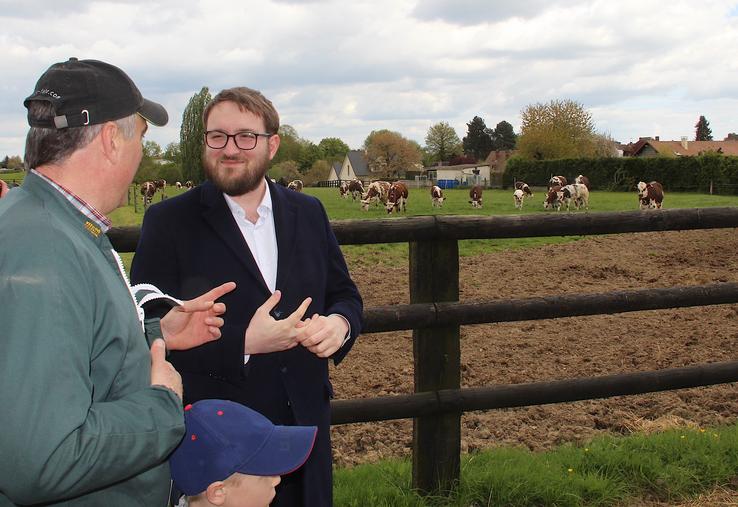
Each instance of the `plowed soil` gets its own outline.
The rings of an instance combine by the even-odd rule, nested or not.
[[[735,360],[738,354],[738,304],[461,327],[462,387],[523,383],[679,367],[693,364]],[[476,301],[703,284],[738,281],[738,231],[718,230],[637,234],[589,237],[572,243],[461,258],[460,301]],[[503,446],[523,446],[532,450],[544,450],[561,443],[586,441],[602,433],[626,434],[646,428],[650,422],[665,419],[704,426],[732,423],[738,419],[738,384],[730,384],[651,394],[464,414],[462,418],[462,451]],[[413,392],[412,331],[361,335],[346,360],[331,372],[337,399],[362,398]],[[335,463],[341,467],[392,457],[407,457],[411,454],[412,420],[334,426],[332,432]],[[407,266],[372,265],[349,258],[349,266],[367,306],[409,303]]]

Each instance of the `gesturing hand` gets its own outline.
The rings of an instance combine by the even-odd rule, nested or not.
[[[225,304],[214,301],[236,288],[235,282],[227,282],[194,299],[185,301],[179,306],[173,307],[161,320],[161,330],[167,346],[171,350],[186,350],[217,339],[221,336],[220,329],[224,322],[220,315],[226,311]]]
[[[245,332],[244,354],[253,354],[266,353],[290,349],[298,344],[297,335],[305,324],[301,320],[312,300],[308,296],[293,313],[283,320],[275,320],[270,314],[271,310],[277,305],[281,298],[281,293],[278,289],[255,312]]]
[[[164,341],[160,339],[156,339],[152,344],[150,352],[151,358],[151,385],[163,386],[168,388],[175,392],[181,400],[183,395],[183,390],[181,377],[174,367],[165,359],[166,349]]]
[[[322,358],[327,358],[337,351],[341,346],[349,328],[344,318],[337,315],[322,316],[315,314],[309,321],[306,327],[302,329],[299,339],[301,344],[313,353]]]

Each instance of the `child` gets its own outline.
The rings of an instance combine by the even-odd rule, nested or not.
[[[170,457],[170,466],[174,485],[188,497],[178,504],[190,507],[208,506],[235,507],[267,507],[274,497],[275,487],[280,481],[280,475],[291,473],[300,467],[307,459],[312,449],[317,431],[315,426],[275,426],[266,417],[240,404],[223,400],[202,400],[185,407],[186,434],[182,442]]]

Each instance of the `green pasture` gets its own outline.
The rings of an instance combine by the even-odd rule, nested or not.
[[[649,501],[680,503],[719,486],[736,489],[736,472],[738,468],[738,426],[733,425],[714,429],[674,428],[655,434],[635,434],[626,437],[604,436],[580,445],[566,444],[547,452],[534,453],[522,448],[499,448],[462,456],[460,484],[450,496],[421,497],[411,489],[411,463],[407,460],[396,460],[337,469],[334,475],[334,502],[337,507],[381,506],[404,507],[444,506],[477,507],[507,506],[524,507],[636,506]]]
[[[514,208],[511,190],[485,189],[483,196],[483,208],[474,210],[468,202],[468,189],[445,190],[444,194],[446,198],[442,208],[434,208],[431,203],[429,188],[411,188],[409,192],[407,212],[388,215],[384,207],[371,205],[367,211],[363,211],[359,202],[351,199],[342,199],[337,188],[306,188],[304,192],[321,200],[330,219],[336,220],[351,219],[383,219],[392,220],[398,217],[441,214],[460,215],[505,215],[539,213],[567,213],[563,211],[543,210],[544,188],[533,188],[534,196],[526,200],[522,211]],[[370,265],[385,264],[395,265],[407,263],[408,243],[398,244],[348,245],[341,247],[350,263]],[[533,247],[548,244],[574,241],[582,237],[576,236],[529,238],[490,240],[465,240],[460,242],[460,256],[465,257],[485,252]],[[681,208],[738,206],[738,196],[713,195],[692,193],[667,193],[664,202],[665,208]],[[629,211],[638,210],[638,200],[635,192],[620,192],[592,191],[590,198],[590,212]],[[131,193],[137,200],[137,208],[130,204],[112,212],[110,216],[115,226],[127,226],[140,225],[143,217],[142,199],[135,186],[131,186]],[[171,197],[187,191],[170,187],[165,188],[164,196]],[[133,254],[122,255],[128,268]],[[162,195],[158,192],[154,198],[153,203],[161,201]],[[584,211],[572,211],[572,213],[584,213]]]

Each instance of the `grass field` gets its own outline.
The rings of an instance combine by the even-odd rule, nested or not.
[[[637,434],[626,437],[605,436],[581,445],[564,445],[546,453],[532,453],[522,448],[502,448],[463,456],[461,466],[461,484],[450,497],[421,497],[411,490],[411,465],[409,461],[389,461],[336,470],[335,477],[334,499],[336,507],[383,506],[406,507],[439,506],[490,507],[495,506],[538,507],[639,505],[644,498],[672,503],[692,497],[719,485],[732,484],[738,467],[738,426],[733,425],[715,429],[673,428],[654,434]],[[698,505],[715,505],[709,502]]]

